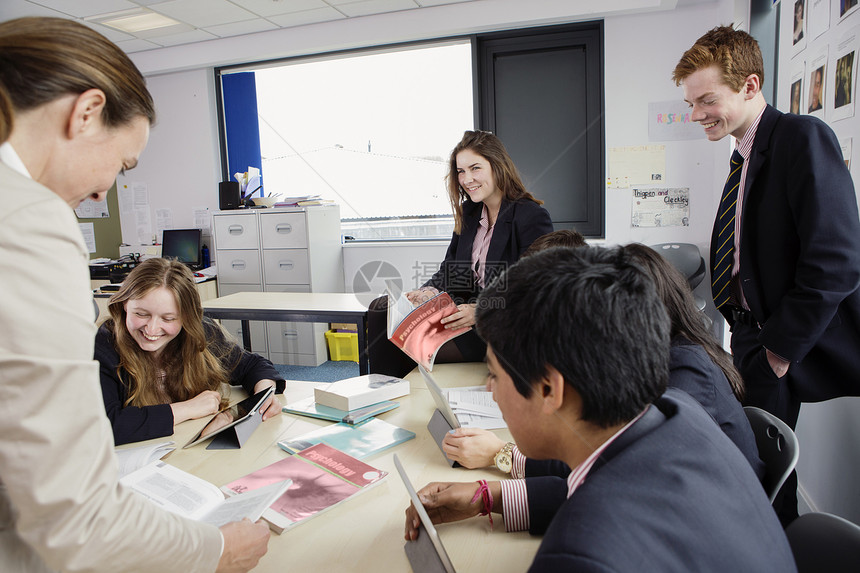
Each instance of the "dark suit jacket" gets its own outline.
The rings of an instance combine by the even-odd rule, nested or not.
[[[791,361],[788,384],[802,401],[819,401],[839,396],[860,394],[860,224],[853,183],[843,160],[839,144],[831,129],[817,118],[782,113],[768,105],[760,121],[748,165],[741,223],[740,252],[740,284],[751,311],[761,326],[758,342],[773,352]],[[746,379],[749,357],[743,357],[751,349],[741,348],[735,350],[736,362]]]
[[[624,571],[701,572],[752,571],[782,573],[796,571],[793,557],[782,528],[760,484],[740,452],[714,424],[691,397],[671,388],[645,415],[620,436],[602,454],[583,483],[559,509],[546,532],[530,570],[543,572],[568,571],[620,572]]]
[[[489,283],[510,266],[514,264],[535,239],[554,230],[549,214],[543,207],[528,199],[512,201],[503,200],[494,229],[486,259],[485,285]],[[471,259],[473,244],[479,225],[483,204],[466,201],[463,205],[463,227],[460,234],[454,233],[450,244],[440,268],[426,284],[449,293],[458,304],[475,301],[480,291],[473,277]]]
[[[735,445],[747,461],[759,480],[764,476],[765,467],[759,456],[755,438],[742,407],[735,397],[724,374],[710,358],[701,346],[692,343],[681,337],[675,337],[670,350],[670,366],[669,387],[682,390],[696,401]],[[542,534],[566,497],[567,491],[566,478],[571,469],[563,462],[556,460],[539,460],[527,459],[525,469],[527,478],[526,483],[529,507],[530,533],[537,535]]]
[[[116,445],[140,441],[174,434],[174,417],[169,403],[141,407],[125,406],[129,389],[125,380],[129,380],[129,373],[119,366],[119,357],[115,348],[113,332],[110,328],[111,323],[106,323],[99,328],[95,341],[95,359],[100,363],[100,377],[103,399],[107,416],[110,420]],[[263,379],[273,379],[276,383],[276,393],[283,393],[286,382],[269,360],[249,352],[224,338],[219,328],[209,318],[204,318],[204,328],[209,346],[228,371],[230,385],[241,385],[250,394],[257,382]]]

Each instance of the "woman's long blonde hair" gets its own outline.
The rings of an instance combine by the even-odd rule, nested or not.
[[[108,308],[111,316],[106,325],[112,331],[116,350],[119,356],[118,375],[122,380],[122,369],[127,371],[129,379],[123,380],[129,390],[125,406],[144,406],[189,400],[204,390],[218,390],[225,394],[224,388],[228,388],[228,373],[218,356],[210,350],[203,324],[202,306],[191,271],[183,264],[170,259],[154,258],[145,261],[133,269],[118,292],[111,297]],[[165,346],[157,364],[151,352],[143,351],[127,330],[125,303],[145,296],[155,288],[166,287],[176,298],[182,327],[178,335]],[[165,382],[161,393],[159,382],[163,372]]]

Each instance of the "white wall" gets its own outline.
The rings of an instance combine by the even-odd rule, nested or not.
[[[797,468],[801,496],[811,509],[838,514],[856,523],[860,523],[860,398],[841,398],[818,404],[804,404],[801,408],[797,429],[801,454]],[[856,194],[860,188],[860,149],[860,137],[860,106],[853,117],[837,120],[832,120],[834,55],[839,41],[848,29],[860,25],[860,13],[856,13],[843,23],[838,20],[838,2],[832,2],[829,29],[817,38],[812,38],[807,27],[805,50],[794,55],[792,43],[793,2],[783,2],[779,40],[780,60],[777,89],[777,108],[788,112],[793,63],[809,58],[821,48],[829,46],[825,88],[825,118],[839,138],[853,137],[851,165]],[[808,77],[811,71],[808,65],[804,80],[804,97],[808,96]],[[855,98],[859,85],[855,75]],[[813,0],[807,0],[808,7]],[[855,48],[860,48],[855,40]]]

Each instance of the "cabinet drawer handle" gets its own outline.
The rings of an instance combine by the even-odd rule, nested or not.
[[[234,270],[243,270],[247,267],[245,261],[239,260],[235,260],[233,261],[232,261],[231,265]]]
[[[287,223],[276,224],[276,232],[279,233],[283,234],[287,234],[292,232],[292,228],[291,224]]]
[[[283,333],[286,338],[298,338],[298,332],[296,331],[284,331]]]
[[[228,233],[231,235],[239,235],[243,234],[244,230],[243,226],[238,224],[233,224],[235,225],[230,225],[228,228]]]
[[[293,269],[295,264],[291,261],[279,261],[279,266],[281,270],[286,270],[288,271]]]

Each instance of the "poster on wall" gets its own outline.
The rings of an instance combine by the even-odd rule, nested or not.
[[[813,40],[828,30],[830,26],[830,8],[831,0],[807,0],[807,12],[806,17],[808,21],[807,34],[807,39]]]
[[[806,9],[807,0],[795,0],[793,7],[793,26],[792,37],[793,53],[796,54],[803,50],[806,46],[806,30],[807,26]]]
[[[806,74],[806,61],[802,58],[798,58],[792,61],[790,84],[790,101],[789,112],[795,114],[800,114],[801,110],[805,110],[804,106],[805,102],[804,98],[803,81]]]
[[[646,145],[644,146],[634,146],[610,148],[609,153],[607,187],[614,188],[626,188],[632,185],[648,185],[665,179],[665,145]]]
[[[831,67],[832,71],[832,95],[833,111],[830,117],[832,121],[853,117],[855,112],[858,39],[860,28],[856,27],[849,32],[842,36],[837,44]]]
[[[839,0],[839,15],[840,21],[843,20],[858,10],[858,6],[860,3],[858,0]]]
[[[689,104],[681,100],[674,100],[663,102],[649,102],[648,132],[650,141],[671,141],[697,139],[704,139],[705,135],[700,125],[692,120],[692,112]]]
[[[825,84],[827,61],[827,46],[816,56],[810,60],[808,82],[808,95],[806,105],[806,113],[819,117],[824,120]]]
[[[633,188],[632,197],[631,227],[652,227],[689,226],[689,188]]]

